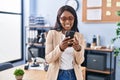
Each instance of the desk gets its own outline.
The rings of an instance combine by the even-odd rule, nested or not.
[[[23,75],[23,80],[47,80],[46,77],[46,72],[42,70],[35,70],[29,69],[31,70],[24,70],[25,72],[24,77]],[[16,80],[14,75],[13,74],[15,69],[19,68],[24,69],[24,66],[23,64],[22,66],[18,66],[10,69],[5,70],[0,72],[0,80]],[[86,70],[85,67],[82,67],[82,71],[84,75],[83,75],[85,78],[85,74]]]
[[[32,70],[25,70],[25,73],[23,77],[23,80],[46,80],[46,76],[45,78],[46,72],[42,70],[34,70],[30,69]],[[5,70],[0,72],[0,80],[16,80],[14,75],[13,74],[15,69],[18,68],[24,69],[24,65],[20,66],[19,66],[9,69]]]

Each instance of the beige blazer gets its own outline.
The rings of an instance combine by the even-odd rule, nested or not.
[[[47,72],[47,80],[57,80],[58,72],[59,72],[59,68],[61,61],[60,63],[61,59],[60,60],[62,52],[61,49],[60,51],[59,45],[62,40],[62,33],[61,31],[59,32],[55,30],[50,30],[47,35],[46,42],[46,46],[45,51],[46,55],[45,58],[46,60],[49,64],[49,68]],[[76,32],[74,36],[79,40],[79,45],[81,45],[82,49],[82,50],[78,52],[74,50],[74,59],[73,63],[76,76],[77,80],[83,80],[83,78],[81,70],[81,64],[84,60],[84,54],[85,42],[82,34],[81,34],[77,32]]]

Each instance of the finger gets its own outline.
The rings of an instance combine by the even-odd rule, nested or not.
[[[74,42],[74,40],[73,39],[69,39],[68,42]]]
[[[75,36],[75,41],[78,41],[76,37]]]
[[[62,41],[66,41],[70,39],[71,38],[67,37]]]
[[[68,44],[71,42],[67,41],[64,41],[63,44],[65,47],[69,45]]]
[[[79,44],[79,43],[76,37],[75,38],[74,42],[75,40],[75,44]]]
[[[63,43],[61,45],[62,49],[64,49],[65,50],[67,46],[67,44]]]

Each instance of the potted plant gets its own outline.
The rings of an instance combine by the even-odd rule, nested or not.
[[[20,69],[16,69],[14,72],[14,74],[16,78],[16,80],[22,80],[24,74],[24,70],[23,70],[19,68]]]
[[[116,35],[112,40],[112,45],[114,43],[118,40],[120,40],[120,22],[117,22]],[[117,56],[120,54],[120,47],[118,47],[114,49],[114,53],[116,57]],[[120,16],[120,11],[117,11],[116,14],[118,16]]]

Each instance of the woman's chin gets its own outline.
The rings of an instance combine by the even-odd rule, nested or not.
[[[68,27],[64,29],[67,31],[72,30],[70,29],[72,28]]]

